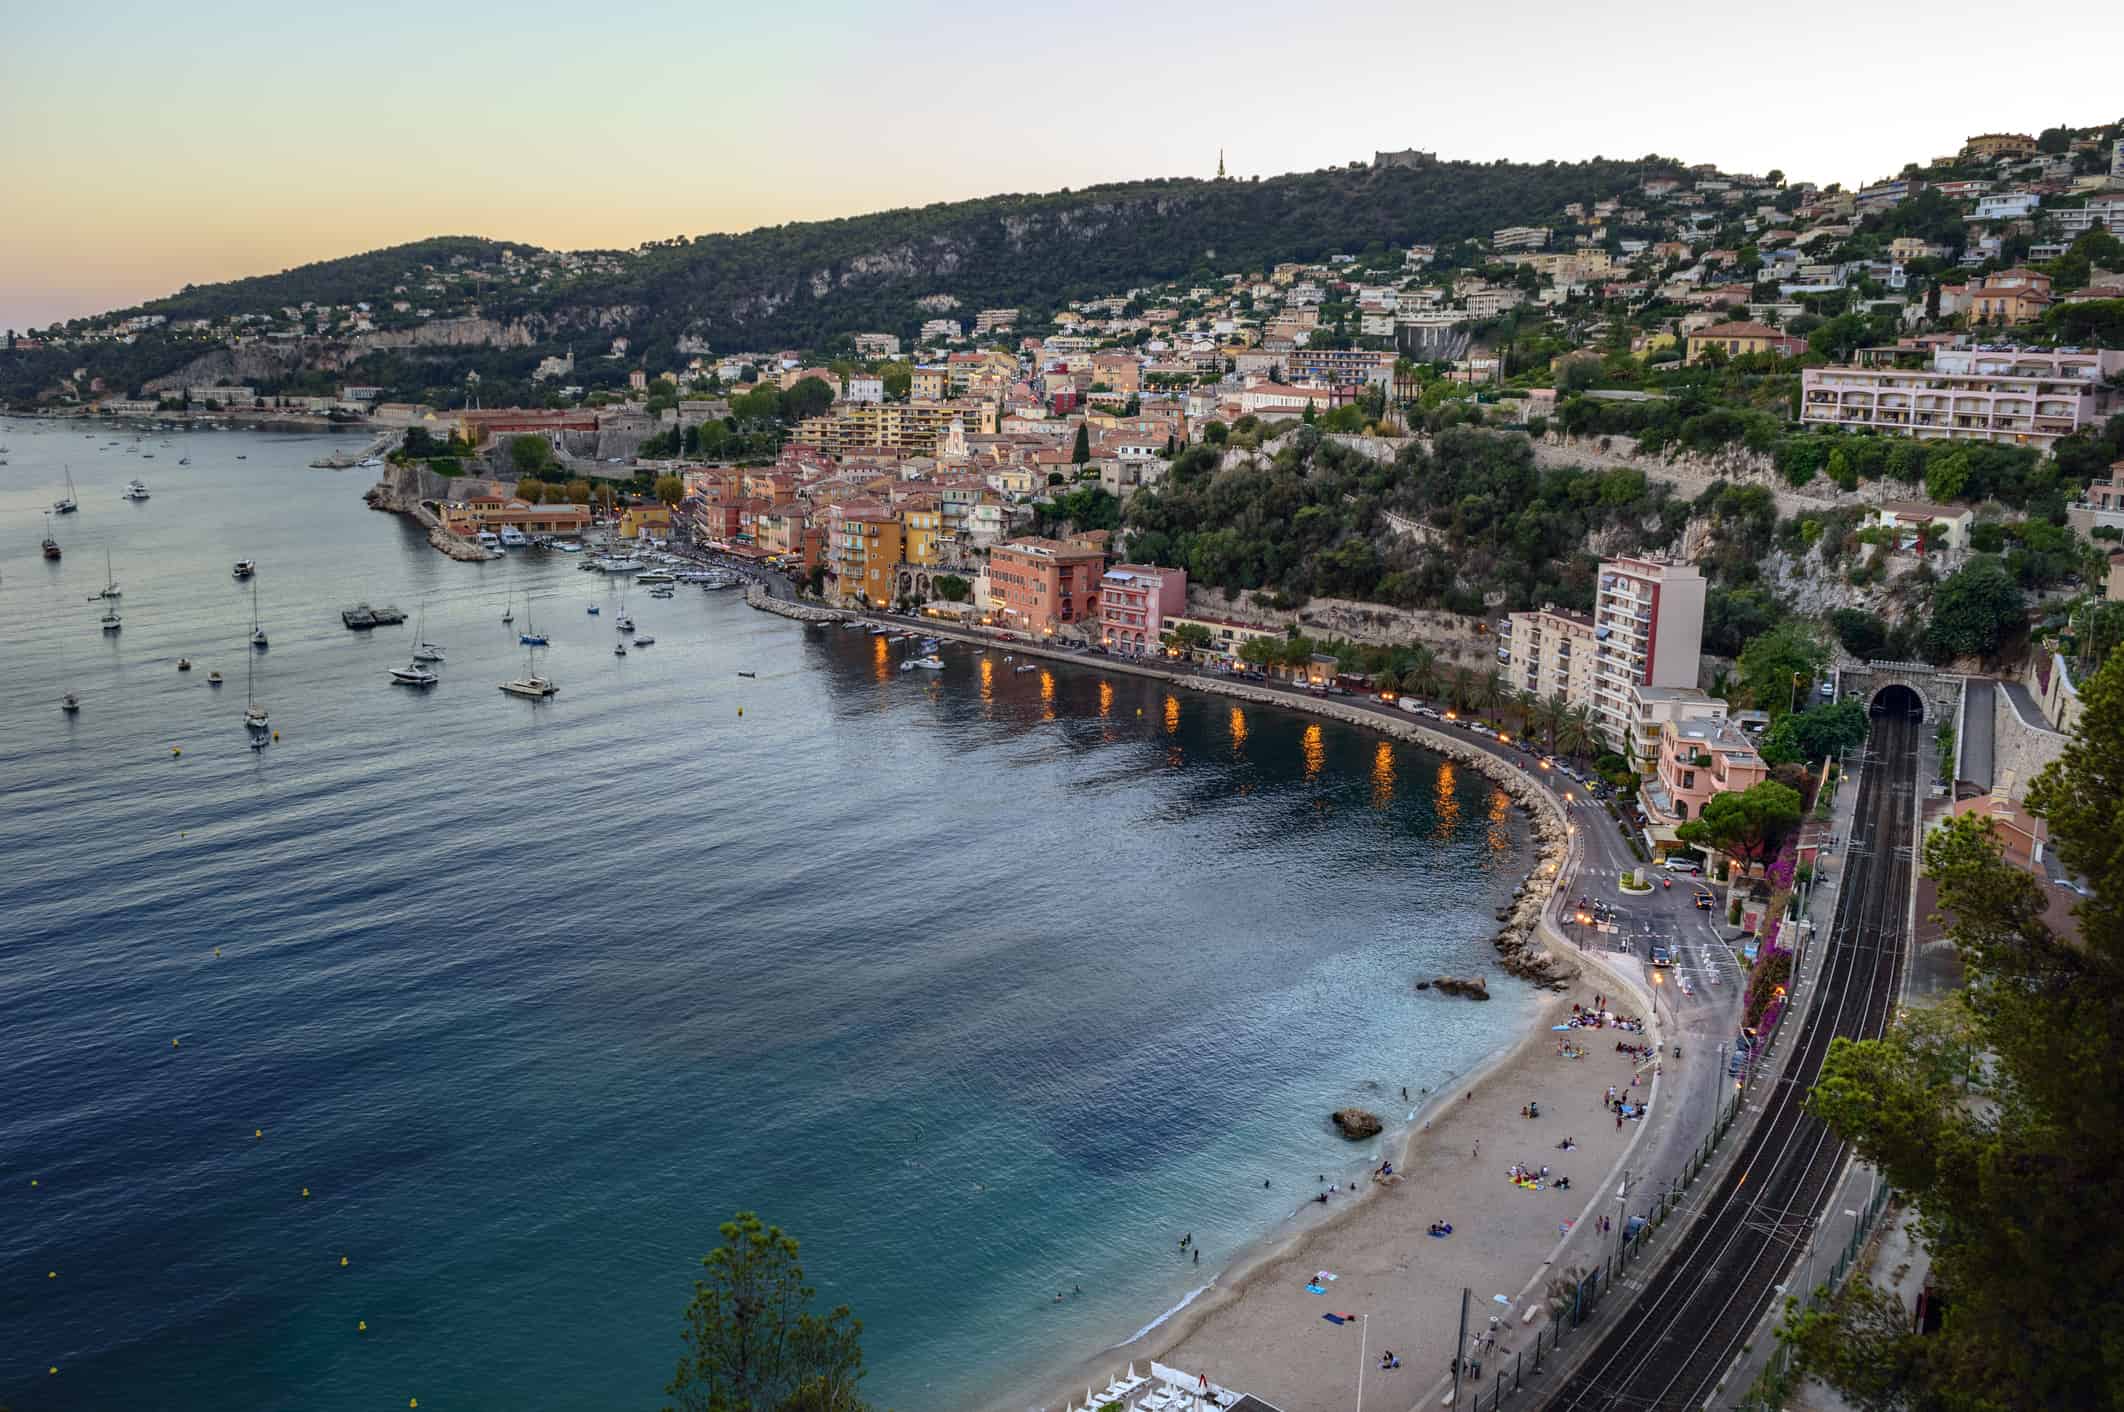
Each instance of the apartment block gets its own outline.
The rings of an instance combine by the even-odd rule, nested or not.
[[[1560,696],[1569,704],[1591,706],[1597,648],[1593,618],[1546,604],[1541,610],[1510,613],[1506,674],[1513,688],[1544,698]]]
[[[1707,586],[1696,567],[1653,558],[1623,557],[1601,564],[1594,609],[1595,661],[1592,712],[1603,733],[1619,747],[1632,747],[1638,708],[1631,694],[1636,687],[1696,689]]]
[[[826,562],[834,593],[843,600],[856,600],[878,608],[890,606],[893,568],[903,560],[903,528],[898,514],[887,506],[865,503],[842,503],[830,507],[826,531]]]
[[[1184,569],[1119,563],[1106,571],[1100,580],[1099,603],[1100,638],[1107,647],[1118,652],[1141,655],[1160,651],[1161,636],[1172,618],[1186,613],[1187,576]]]
[[[1909,349],[1861,349],[1859,365],[1806,368],[1802,375],[1802,422],[1811,427],[1865,428],[1924,439],[1993,441],[2049,449],[2056,441],[2106,416],[2113,397],[2102,385],[2124,371],[2124,350],[2067,351],[2002,347],[1936,349],[1929,368],[1906,368],[1882,365]]]
[[[1318,383],[1336,386],[1389,383],[1392,377],[1396,356],[1392,351],[1298,348],[1280,356],[1292,383]]]
[[[991,605],[1000,624],[1045,637],[1067,629],[1073,634],[1087,632],[1098,625],[1100,584],[1106,557],[1101,550],[1049,539],[1027,538],[996,545],[990,552]]]

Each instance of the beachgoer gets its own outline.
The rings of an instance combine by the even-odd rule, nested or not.
[[[1193,1253],[1193,1263],[1200,1264],[1200,1248],[1196,1247]]]
[[[1270,1185],[1270,1181],[1267,1179],[1265,1179],[1263,1185],[1265,1189],[1269,1189]]]
[[[1479,1158],[1480,1141],[1478,1137],[1474,1143],[1472,1157]]]

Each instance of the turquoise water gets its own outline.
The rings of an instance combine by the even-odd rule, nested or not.
[[[1448,1006],[1411,990],[1415,977],[1489,969],[1490,914],[1527,866],[1524,830],[1488,783],[1426,752],[1332,725],[1079,668],[1030,672],[948,645],[944,673],[897,673],[899,647],[750,612],[730,594],[626,602],[657,645],[612,657],[618,589],[559,555],[455,565],[358,499],[368,473],[307,470],[321,439],[228,433],[146,438],[153,462],[54,428],[5,422],[0,491],[0,945],[0,1404],[34,1408],[657,1407],[696,1262],[732,1210],[751,1207],[800,1236],[813,1283],[864,1318],[873,1397],[905,1410],[995,1401],[1147,1324],[1287,1219],[1318,1173],[1351,1174],[1386,1143],[1343,1144],[1324,1115],[1352,1100],[1398,1116],[1398,1095],[1467,1068],[1510,1035],[1529,997],[1506,981],[1489,1007]],[[387,684],[415,626],[350,634],[336,610],[362,598],[415,610],[449,657],[425,695]],[[228,564],[253,556],[271,649],[256,658],[256,689],[284,738],[254,754],[240,725],[250,601]],[[495,690],[526,658],[498,617],[510,598],[555,637],[541,661],[563,693],[536,705]],[[64,561],[39,560],[42,513],[70,461],[84,510],[57,523]],[[106,545],[126,595],[115,641],[96,629]],[[1172,1254],[1187,1229],[1207,1251],[1199,1268]],[[116,496],[134,474],[154,488],[143,505]]]

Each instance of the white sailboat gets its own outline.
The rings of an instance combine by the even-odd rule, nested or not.
[[[105,588],[89,598],[90,603],[100,600],[116,600],[122,596],[122,591],[116,583],[110,564],[110,554],[107,547],[107,583]]]
[[[268,637],[259,622],[257,606],[257,583],[253,578],[253,626],[249,641],[254,648],[261,649],[268,647]]]
[[[500,620],[506,625],[514,622],[513,604],[513,591],[505,602],[505,611]]]
[[[244,726],[254,734],[253,745],[263,744],[262,740],[257,738],[269,730],[269,718],[266,708],[255,700],[254,687],[255,658],[247,656],[247,704],[244,714]]]
[[[423,611],[416,619],[416,644],[412,653],[412,660],[416,663],[430,663],[445,661],[445,654],[440,646],[427,642],[422,635]]]
[[[499,689],[509,694],[535,699],[542,699],[557,694],[559,688],[552,680],[539,674],[531,663],[534,654],[527,649],[527,669],[524,676],[502,683]]]
[[[438,683],[440,679],[438,675],[422,666],[416,659],[405,667],[390,669],[389,675],[394,683],[422,687],[432,686]]]
[[[75,513],[78,509],[78,503],[71,478],[70,467],[66,469],[67,492],[63,498],[55,502],[52,507],[53,512],[59,514]]]
[[[98,596],[106,600],[106,607],[101,619],[101,631],[108,633],[121,630],[122,624],[117,608],[117,599],[119,595],[111,565],[110,553],[107,547],[106,555],[107,563],[107,588]]]

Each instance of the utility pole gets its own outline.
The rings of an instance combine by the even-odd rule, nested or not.
[[[1459,1401],[1464,1365],[1466,1361],[1466,1335],[1470,1293],[1468,1288],[1464,1287],[1460,1310],[1459,1329],[1452,1366],[1453,1370],[1453,1404],[1456,1409],[1460,1406]]]

